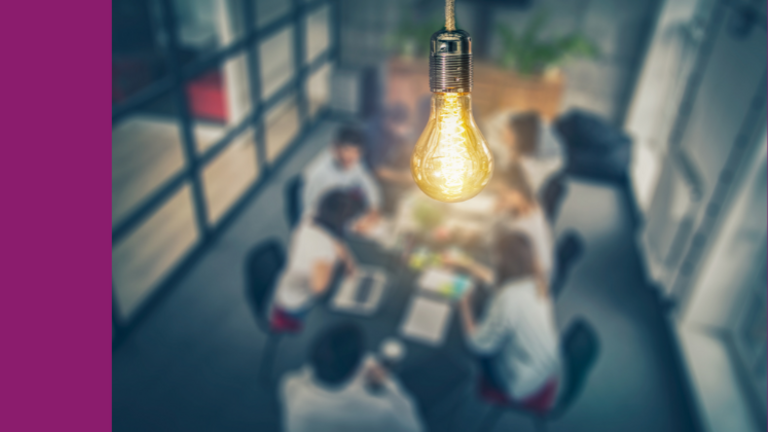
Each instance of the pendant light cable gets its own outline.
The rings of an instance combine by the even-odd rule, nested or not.
[[[456,31],[455,20],[455,0],[446,0],[445,7],[445,12],[446,30],[451,31]]]

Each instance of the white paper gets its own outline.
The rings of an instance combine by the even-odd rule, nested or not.
[[[441,268],[432,267],[424,271],[418,280],[417,284],[422,290],[445,294],[443,290],[445,285],[454,283],[454,273],[448,270]]]
[[[417,286],[425,291],[432,292],[454,299],[459,298],[469,292],[473,289],[473,284],[466,278],[459,277],[453,272],[444,268],[436,267],[431,267],[423,272],[417,282]]]
[[[447,303],[433,300],[419,296],[415,296],[410,303],[404,320],[401,326],[401,334],[407,338],[435,346],[439,346],[443,343],[450,320],[451,306]]]

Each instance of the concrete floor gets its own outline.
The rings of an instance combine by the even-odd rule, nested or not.
[[[179,283],[113,354],[113,430],[118,431],[280,431],[280,409],[274,389],[258,382],[257,368],[265,338],[256,326],[245,299],[243,263],[246,252],[256,243],[271,236],[287,241],[289,233],[284,217],[283,188],[285,181],[294,175],[329,141],[334,126],[325,124],[297,151],[273,181],[247,208]],[[548,431],[589,432],[638,431],[681,432],[698,430],[677,350],[656,295],[646,282],[634,239],[631,209],[623,190],[610,186],[571,181],[569,194],[561,210],[556,230],[576,229],[585,240],[585,254],[575,266],[557,305],[558,324],[563,329],[576,315],[586,317],[598,331],[602,352],[581,396],[563,418],[549,424]],[[468,392],[454,416],[428,419],[430,430],[468,431],[476,427],[487,408]],[[278,371],[290,370],[301,364],[304,341],[281,347]],[[532,423],[517,414],[505,415],[494,430],[533,431]]]

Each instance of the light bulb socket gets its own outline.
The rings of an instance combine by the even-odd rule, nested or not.
[[[472,67],[472,61],[471,38],[468,32],[461,30],[441,30],[432,35],[430,43],[430,88],[432,92],[462,93],[471,91],[473,74]]]

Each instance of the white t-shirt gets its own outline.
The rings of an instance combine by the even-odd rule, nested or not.
[[[308,166],[304,173],[303,204],[303,211],[305,215],[315,211],[323,195],[333,190],[338,189],[348,190],[357,188],[361,190],[370,207],[374,209],[380,208],[381,201],[380,192],[378,186],[361,161],[346,169],[340,168],[334,158],[331,150],[326,150],[312,163]]]
[[[281,383],[281,397],[283,405],[284,431],[289,432],[418,432],[423,430],[410,397],[403,391],[398,383],[391,378],[386,381],[382,389],[374,393],[367,389],[361,368],[344,388],[326,389],[315,380],[311,368],[305,367],[297,372],[285,375]]]
[[[335,242],[331,235],[310,220],[304,219],[298,226],[294,232],[290,246],[288,263],[280,279],[273,303],[286,311],[297,311],[304,310],[309,307],[314,297],[310,284],[312,271],[316,263],[321,262],[333,265],[339,257]]]
[[[496,361],[494,365],[499,376],[505,381],[507,393],[517,400],[525,399],[535,394],[552,378],[558,376],[560,371],[560,358],[557,333],[551,301],[538,295],[535,283],[532,279],[521,279],[507,283],[501,287],[491,300],[489,310],[469,340],[470,348],[479,355],[495,355]]]
[[[543,211],[538,206],[529,212],[528,214],[514,217],[504,216],[501,222],[502,227],[508,231],[512,231],[516,230],[526,234],[532,243],[533,251],[541,272],[546,276],[548,281],[551,281],[554,261],[554,244],[551,229],[548,221]]]

